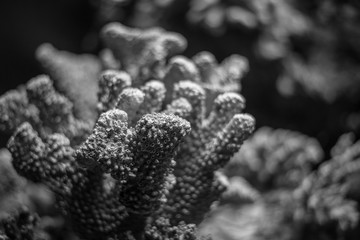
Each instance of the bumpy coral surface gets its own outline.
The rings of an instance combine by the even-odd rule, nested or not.
[[[0,124],[3,129],[14,133],[7,144],[12,156],[13,166],[20,175],[31,181],[44,184],[55,193],[57,205],[71,223],[73,230],[83,239],[198,239],[196,225],[202,221],[212,205],[226,189],[227,184],[217,173],[239,149],[254,129],[255,121],[251,115],[241,113],[245,106],[245,100],[240,94],[228,91],[243,75],[247,68],[247,61],[239,56],[233,56],[218,66],[211,54],[203,53],[191,60],[181,56],[169,58],[184,49],[187,43],[181,35],[158,29],[145,30],[131,29],[117,23],[112,23],[104,27],[102,34],[107,49],[101,54],[102,71],[97,78],[99,86],[93,87],[91,75],[99,70],[93,67],[90,72],[86,73],[92,62],[88,56],[80,57],[55,50],[47,44],[38,50],[39,59],[62,93],[57,92],[48,76],[43,75],[31,80],[26,86],[2,96],[0,108],[3,114]],[[87,95],[80,87],[90,80]],[[70,83],[61,85],[61,79],[73,79]],[[213,84],[218,84],[221,89],[210,89]],[[214,105],[209,110],[205,105]],[[99,100],[93,102],[94,97]]]
[[[41,75],[32,79],[24,86],[20,86],[19,89],[10,91],[2,96],[0,102],[0,111],[1,115],[0,120],[1,129],[10,133],[12,132],[24,122],[30,123],[39,133],[41,135],[45,136],[52,133],[61,133],[73,140],[74,144],[81,142],[89,131],[91,127],[91,122],[81,120],[74,116],[72,102],[66,97],[58,92],[54,89],[52,80],[46,75]]]

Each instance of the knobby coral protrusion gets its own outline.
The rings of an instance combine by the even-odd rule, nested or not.
[[[184,50],[187,45],[185,38],[179,34],[167,32],[159,28],[154,28],[146,30],[131,29],[119,23],[110,23],[103,28],[102,35],[106,46],[111,49],[114,56],[120,63],[123,69],[130,74],[135,81],[135,86],[142,85],[147,80],[160,77],[167,58],[172,56]]]
[[[20,87],[17,91],[11,90],[0,98],[0,111],[1,115],[0,120],[0,128],[11,133],[24,122],[28,122],[43,136],[54,133],[61,133],[67,136],[72,142],[75,145],[79,143],[85,139],[91,127],[91,122],[81,120],[75,117],[73,113],[73,103],[63,95],[56,91],[53,86],[53,82],[45,75],[40,75],[30,80],[25,87]]]
[[[10,140],[8,146],[13,155],[13,163],[16,169],[20,174],[33,181],[43,183],[50,187],[58,196],[64,209],[73,220],[77,230],[88,237],[115,234],[118,228],[135,215],[144,217],[153,212],[158,208],[163,199],[166,176],[171,173],[172,159],[176,148],[183,138],[190,130],[190,124],[182,119],[173,115],[157,114],[145,115],[139,120],[134,129],[127,127],[127,114],[121,110],[115,109],[104,113],[100,117],[92,133],[74,154],[67,138],[60,134],[53,134],[42,140],[27,122],[22,124]],[[114,178],[104,178],[109,171]]]

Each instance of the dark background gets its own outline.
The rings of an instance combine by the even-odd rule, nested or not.
[[[22,0],[6,0],[0,2],[0,27],[1,31],[0,50],[2,55],[1,60],[1,86],[0,91],[2,95],[6,90],[14,88],[18,85],[41,73],[41,70],[34,57],[34,53],[36,49],[41,43],[48,42],[54,44],[57,48],[67,50],[78,53],[82,52],[81,46],[86,33],[88,33],[93,23],[93,10],[86,0],[78,0],[74,1],[70,0],[55,1],[37,0],[26,1]]]

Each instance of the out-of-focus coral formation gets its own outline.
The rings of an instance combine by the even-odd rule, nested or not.
[[[335,227],[340,238],[343,231],[356,227],[359,219],[358,205],[357,201],[359,200],[356,189],[358,185],[358,176],[360,172],[359,146],[360,142],[354,143],[351,134],[342,135],[332,150],[332,158],[320,165],[317,171],[305,178],[301,186],[295,192],[295,198],[304,204],[298,208],[297,215],[303,217],[308,220],[307,224],[310,225],[316,223],[325,226]]]
[[[287,0],[276,1],[270,0],[242,0],[238,1],[228,0],[190,0],[186,1],[180,0],[152,1],[135,0],[129,2],[134,6],[128,10],[133,11],[130,17],[121,20],[133,26],[144,28],[159,26],[165,26],[173,24],[169,20],[173,17],[170,13],[177,15],[185,15],[184,20],[193,27],[202,29],[214,36],[221,36],[226,34],[229,30],[233,30],[243,34],[251,34],[256,33],[258,36],[258,40],[255,46],[259,54],[266,59],[277,59],[285,57],[291,49],[291,38],[307,34],[311,26],[311,21],[305,16],[294,5],[295,1]],[[116,2],[114,1],[104,1],[102,6],[106,6],[108,2]],[[111,16],[110,13],[105,16]],[[115,20],[116,15],[112,17]],[[119,13],[117,17],[121,16]],[[178,13],[180,11],[184,12]]]
[[[296,132],[280,129],[275,130],[267,127],[264,127],[257,130],[255,135],[245,143],[243,149],[236,154],[230,163],[226,168],[224,173],[228,176],[242,176],[257,189],[264,190],[278,188],[296,188],[303,180],[323,158],[323,152],[320,145],[316,140]]]
[[[9,216],[4,220],[2,222],[2,228],[0,231],[0,238],[6,240],[15,239],[13,240],[34,239],[38,240],[43,239],[43,240],[47,239],[45,235],[41,236],[42,234],[35,230],[38,224],[38,216],[32,214],[25,208],[19,210],[19,212]]]
[[[287,94],[297,94],[301,91],[307,92],[311,95],[319,96],[329,102],[333,102],[340,98],[345,98],[349,101],[358,101],[358,87],[360,83],[358,67],[359,47],[355,42],[359,39],[359,32],[356,28],[360,21],[358,6],[353,3],[338,3],[335,1],[318,1],[316,6],[308,6],[307,10],[304,6],[304,10],[311,12],[310,16],[313,20],[314,26],[311,30],[312,38],[308,41],[308,45],[304,51],[300,52],[294,52],[288,55],[284,61],[285,69],[283,76],[279,79],[279,88],[282,93]]]
[[[357,186],[359,179],[359,142],[354,143],[353,134],[342,135],[337,144],[333,147],[331,159],[323,162],[323,152],[319,144],[316,140],[295,132],[280,129],[274,130],[267,127],[260,129],[246,142],[241,150],[232,159],[223,172],[229,179],[229,190],[222,195],[222,207],[214,211],[212,216],[202,225],[201,232],[210,233],[218,239],[356,239],[356,231],[359,219],[358,202],[359,198]]]
[[[11,156],[10,152],[5,149],[1,149],[0,152],[0,174],[1,178],[0,183],[0,201],[1,205],[5,205],[8,196],[11,195],[19,189],[23,183],[21,179],[16,173],[13,168],[11,162]]]
[[[95,56],[88,54],[78,55],[64,51],[60,51],[56,49],[50,44],[43,44],[36,50],[36,57],[43,69],[50,77],[53,80],[57,90],[66,95],[67,98],[73,103],[75,116],[83,120],[94,119],[96,118],[96,110],[94,107],[97,101],[96,94],[98,89],[97,78],[101,68],[100,61]]]
[[[190,8],[187,14],[188,21],[193,24],[204,28],[212,34],[219,35],[225,34],[228,28],[247,34],[252,31],[259,33],[259,39],[256,45],[258,54],[267,59],[276,59],[284,57],[291,47],[290,38],[299,35],[305,34],[308,30],[310,23],[297,9],[293,8],[289,1],[285,0],[278,1],[268,0],[243,0],[239,1],[225,0],[198,1],[194,0],[190,2]]]

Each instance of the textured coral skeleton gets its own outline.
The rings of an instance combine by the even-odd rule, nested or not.
[[[36,55],[48,75],[37,76],[19,89],[7,93],[0,98],[1,129],[13,134],[8,143],[8,148],[12,155],[13,166],[20,175],[33,182],[45,184],[56,195],[56,204],[71,223],[74,231],[83,239],[198,239],[196,227],[204,218],[213,204],[226,189],[226,183],[217,173],[239,149],[254,128],[255,122],[253,116],[242,113],[246,100],[238,93],[228,92],[229,84],[234,86],[247,70],[247,60],[239,56],[233,56],[218,66],[212,55],[208,53],[201,53],[192,60],[181,56],[174,56],[186,47],[186,41],[181,35],[158,29],[143,30],[131,29],[117,23],[112,23],[103,27],[102,36],[107,47],[98,60],[93,56],[87,55],[78,56],[57,50],[47,44],[40,46]],[[209,86],[217,83],[220,87],[212,90]],[[213,102],[212,110],[206,108]],[[91,66],[91,72],[86,71]]]

